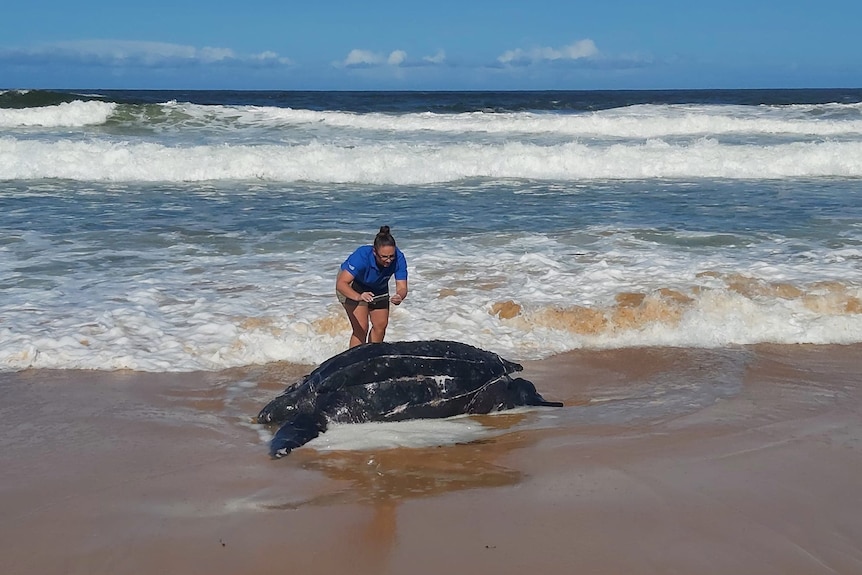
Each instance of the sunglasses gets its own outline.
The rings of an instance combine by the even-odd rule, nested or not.
[[[380,259],[385,260],[394,260],[396,256],[395,254],[389,255],[382,255],[379,253],[375,251],[375,253]]]

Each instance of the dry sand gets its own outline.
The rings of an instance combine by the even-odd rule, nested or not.
[[[258,428],[248,423],[259,408],[304,368],[278,365],[214,374],[163,374],[38,371],[0,374],[0,574],[381,574],[508,573],[572,574],[862,574],[862,346],[763,346],[726,350],[636,349],[573,353],[525,365],[525,373],[546,397],[567,402],[551,419],[531,422],[532,413],[482,418],[506,432],[492,440],[437,448],[324,453],[304,447],[279,462],[268,459]]]

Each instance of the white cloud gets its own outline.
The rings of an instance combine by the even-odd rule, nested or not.
[[[407,55],[405,51],[401,50],[396,50],[391,52],[387,60],[387,64],[397,66],[403,63],[406,59]]]
[[[136,60],[155,62],[167,60],[197,60],[209,62],[218,61],[236,57],[231,49],[207,47],[198,49],[192,46],[166,43],[142,41],[110,40],[83,40],[74,42],[62,42],[34,49],[33,52],[51,52],[55,54],[61,54],[71,58],[76,57],[84,57],[115,61]]]
[[[367,50],[352,49],[343,62],[345,66],[370,65],[374,65],[378,64],[382,61],[382,57],[380,55]]]
[[[526,50],[519,48],[512,50],[508,50],[498,57],[498,61],[504,64],[531,63],[545,61],[568,60],[575,60],[589,58],[599,55],[599,51],[594,42],[588,38],[560,48],[544,47],[536,47]]]
[[[444,62],[446,58],[445,52],[443,50],[439,50],[435,55],[431,56],[427,56],[423,57],[424,61],[434,64],[439,64]]]
[[[293,63],[291,59],[284,57],[280,57],[277,53],[270,51],[266,51],[258,54],[251,55],[250,58],[261,62],[270,62],[287,65],[291,65]]]
[[[397,67],[403,65],[407,60],[407,53],[401,49],[392,51],[388,56],[381,53],[360,49],[352,49],[341,64],[346,67],[371,66],[387,65]]]
[[[159,42],[97,39],[48,44],[27,49],[3,50],[0,54],[0,59],[9,60],[41,62],[98,64],[112,66],[161,66],[200,64],[207,65],[228,63],[243,64],[290,64],[290,60],[270,51],[254,55],[239,55],[229,48],[215,47],[205,47],[199,48],[192,46]]]
[[[205,47],[196,51],[195,55],[205,62],[215,62],[237,58],[234,52],[230,49],[222,48]]]

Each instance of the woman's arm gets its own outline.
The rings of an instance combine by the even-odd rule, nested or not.
[[[373,298],[373,292],[365,292],[361,293],[352,288],[351,284],[355,278],[352,274],[345,270],[341,270],[337,278],[336,285],[336,290],[348,299],[356,301],[362,300],[363,301],[370,302]]]
[[[406,297],[408,293],[408,284],[407,280],[396,280],[396,293],[390,298],[390,302],[395,305],[399,305]]]

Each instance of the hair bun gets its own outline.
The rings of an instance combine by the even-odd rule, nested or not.
[[[380,226],[380,231],[376,236],[373,244],[375,249],[378,249],[384,246],[390,246],[395,247],[396,245],[395,240],[390,233],[390,228],[388,225]]]

